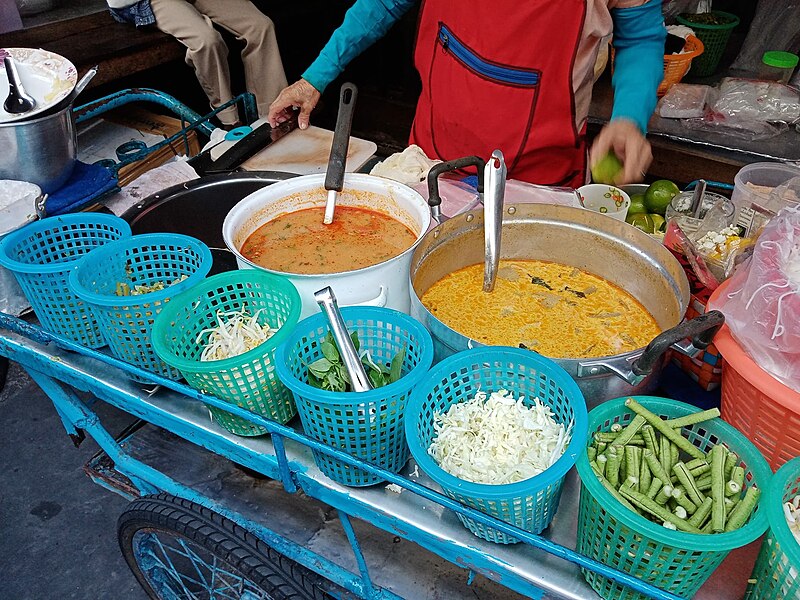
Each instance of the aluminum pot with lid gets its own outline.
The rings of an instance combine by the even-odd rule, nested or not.
[[[606,400],[620,396],[649,393],[655,389],[666,358],[664,352],[672,346],[688,353],[706,347],[723,321],[722,313],[714,311],[686,323],[682,322],[690,297],[689,285],[682,267],[667,249],[647,235],[623,222],[591,211],[561,206],[524,204],[505,206],[502,227],[501,259],[534,259],[570,265],[602,277],[628,292],[650,312],[663,332],[646,347],[626,353],[598,358],[558,358],[553,360],[565,369],[579,385],[590,408]],[[441,322],[421,303],[421,297],[435,283],[450,273],[467,266],[482,263],[484,259],[484,229],[482,211],[473,211],[453,217],[431,230],[419,244],[411,259],[410,278],[412,302],[411,314],[430,330],[435,344],[435,360],[480,344]],[[682,342],[691,337],[694,345]]]

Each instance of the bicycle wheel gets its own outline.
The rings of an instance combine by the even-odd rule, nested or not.
[[[333,588],[332,583],[283,555],[232,521],[198,504],[166,494],[161,494],[133,501],[118,519],[118,537],[123,556],[140,584],[153,600],[328,600],[334,598],[324,590]]]

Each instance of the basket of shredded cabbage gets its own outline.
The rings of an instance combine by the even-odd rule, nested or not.
[[[548,527],[558,507],[563,480],[587,440],[587,413],[584,397],[573,379],[554,361],[525,350],[489,346],[472,349],[451,356],[436,365],[416,388],[407,408],[405,426],[407,440],[412,454],[421,469],[440,486],[447,496],[532,533],[539,533]],[[459,514],[461,522],[476,536],[498,543],[517,543],[519,539]]]
[[[172,299],[161,311],[154,323],[152,340],[154,348],[163,361],[180,371],[190,386],[280,423],[285,423],[297,413],[290,391],[281,383],[275,371],[275,349],[298,323],[301,304],[299,294],[288,279],[256,269],[245,269],[215,275]],[[238,435],[249,436],[266,434],[266,429],[218,408],[208,405],[212,418],[227,430]]]

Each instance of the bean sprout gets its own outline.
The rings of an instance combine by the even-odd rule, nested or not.
[[[246,311],[244,305],[241,310],[225,312],[217,311],[217,326],[205,329],[196,337],[196,343],[205,345],[200,357],[200,361],[208,361],[221,360],[242,354],[256,347],[266,341],[278,331],[267,325],[259,325],[258,318],[264,309],[260,309],[251,317]]]

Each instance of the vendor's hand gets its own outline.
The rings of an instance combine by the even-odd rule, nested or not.
[[[651,146],[637,125],[631,120],[622,118],[613,120],[602,129],[592,145],[590,156],[590,165],[593,165],[606,155],[612,149],[624,166],[623,172],[617,177],[614,183],[620,185],[634,183],[642,181],[652,161]]]
[[[291,116],[291,109],[299,108],[298,123],[299,129],[306,129],[309,124],[310,115],[320,98],[320,92],[304,79],[300,80],[282,90],[274,102],[270,105],[268,117],[269,124],[273,127],[288,120]]]

